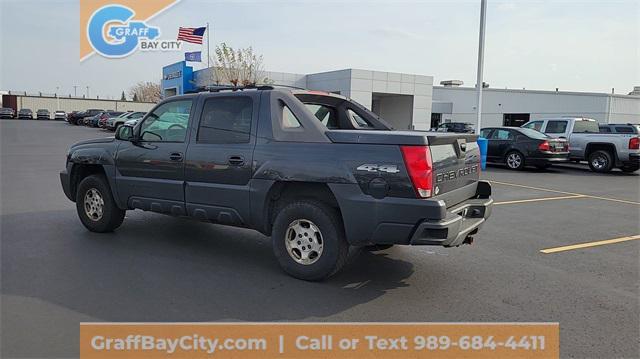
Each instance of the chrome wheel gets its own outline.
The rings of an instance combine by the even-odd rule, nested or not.
[[[290,223],[286,231],[285,238],[285,245],[288,253],[297,263],[305,265],[310,265],[314,263],[321,257],[323,250],[323,240],[322,235],[318,227],[311,221],[304,219],[299,219]]]
[[[507,164],[509,168],[516,169],[520,167],[522,163],[522,158],[519,154],[514,152],[515,153],[510,153],[507,157]]]
[[[592,166],[597,169],[600,170],[604,169],[608,164],[608,159],[603,156],[600,155],[593,158],[591,162]]]
[[[100,192],[96,188],[91,188],[85,193],[84,200],[84,207],[87,217],[93,221],[99,221],[103,216],[104,204],[104,200]]]

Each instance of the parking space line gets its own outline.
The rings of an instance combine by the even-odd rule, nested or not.
[[[599,241],[589,242],[572,245],[550,248],[540,250],[541,253],[547,254],[560,252],[579,249],[598,246],[618,243],[627,241],[636,240],[640,240],[640,235],[632,235],[634,236],[629,236]]]
[[[490,180],[490,183],[495,184],[511,186],[524,188],[555,193],[563,194],[571,196],[582,196],[586,198],[596,199],[616,202],[628,204],[636,205],[640,206],[640,202],[631,201],[613,198],[576,193],[543,188],[524,185],[505,182],[496,181]]]
[[[557,200],[574,199],[583,198],[587,198],[586,196],[582,195],[572,195],[570,196],[563,196],[551,197],[537,198],[529,199],[515,200],[499,202],[494,202],[494,205],[503,205],[534,202],[544,201]]]

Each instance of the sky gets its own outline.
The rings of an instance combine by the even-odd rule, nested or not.
[[[455,79],[464,81],[465,86],[474,86],[476,76],[480,1],[226,1],[183,0],[151,20],[148,24],[161,27],[162,38],[172,39],[179,26],[202,26],[208,22],[212,25],[211,47],[223,41],[234,48],[252,46],[256,52],[263,55],[266,70],[299,73],[311,73],[350,68],[409,73],[434,76],[434,85],[441,81]],[[505,1],[488,0],[484,79],[491,87],[598,92],[627,93],[640,84],[640,0],[607,1]],[[109,59],[96,55],[79,62],[79,2],[62,0],[0,0],[0,90],[54,93],[73,94],[75,84],[78,96],[85,94],[88,85],[90,97],[115,98],[139,81],[160,81],[162,66],[184,59],[182,52],[137,52],[123,59]],[[197,51],[201,46],[186,44],[186,50]]]

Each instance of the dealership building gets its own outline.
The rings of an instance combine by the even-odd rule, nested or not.
[[[346,69],[319,73],[301,74],[266,71],[264,76],[275,84],[337,93],[353,99],[370,109],[398,129],[427,130],[445,122],[459,122],[476,123],[476,98],[474,87],[463,87],[461,81],[443,81],[440,86],[433,86],[433,76],[355,69]],[[598,93],[484,88],[483,93],[482,126],[518,126],[530,120],[548,117],[575,116],[594,118],[602,123],[640,123],[640,87],[636,87],[629,95]],[[195,71],[183,61],[163,67],[162,92],[165,97],[186,93],[199,87],[210,86],[216,83],[215,72],[212,67]]]

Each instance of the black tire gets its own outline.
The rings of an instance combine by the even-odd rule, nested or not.
[[[349,245],[346,240],[342,220],[336,210],[322,203],[312,200],[299,200],[282,206],[275,217],[272,234],[272,241],[274,253],[279,263],[285,272],[296,278],[309,281],[317,281],[325,279],[339,271],[348,260]],[[310,242],[321,245],[323,251],[307,264],[303,264],[294,259],[295,253],[301,254],[301,250],[298,248],[292,249],[292,255],[287,248],[287,240],[295,246],[297,241],[298,246],[302,243],[304,250],[305,238]],[[320,232],[319,241],[311,229],[311,236],[299,236],[303,233],[297,233],[302,241],[298,241],[295,230],[289,231],[289,227],[300,221],[300,223],[311,222]],[[312,252],[305,253],[311,258]],[[287,235],[294,235],[288,239]],[[298,260],[305,260],[299,257]]]
[[[639,170],[640,168],[640,166],[624,166],[620,168],[623,172],[627,173],[631,173]]]
[[[378,244],[374,245],[371,245],[363,246],[363,250],[371,252],[374,252],[386,250],[393,247],[395,245],[391,244]]]
[[[505,156],[505,163],[507,167],[513,170],[522,170],[525,166],[525,159],[524,155],[520,152],[516,150],[513,150],[508,152]]]
[[[592,171],[599,173],[606,173],[610,171],[613,167],[613,157],[608,151],[602,150],[597,150],[589,155],[589,166]]]
[[[76,194],[76,207],[78,215],[82,223],[89,231],[102,233],[113,231],[121,225],[124,219],[126,211],[117,207],[107,180],[103,175],[90,175],[82,180],[78,186]],[[95,202],[91,202],[92,198],[97,200],[102,199],[102,214],[99,216],[94,208],[98,208],[99,204]],[[87,198],[90,203],[84,203]],[[92,191],[97,191],[97,195]],[[89,194],[90,190],[93,193]],[[91,212],[91,215],[87,212]]]

